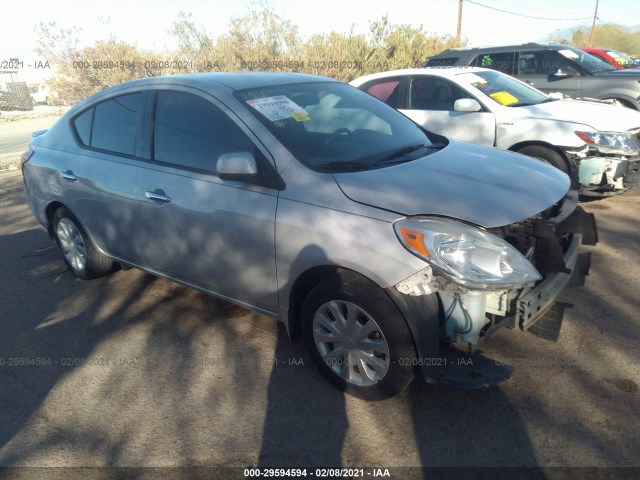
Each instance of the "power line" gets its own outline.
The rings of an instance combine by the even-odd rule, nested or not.
[[[553,18],[545,17],[530,15],[509,11],[502,9],[486,5],[476,2],[472,0],[466,0],[466,2],[479,6],[504,13],[533,19],[553,21],[576,21],[590,19],[593,17],[569,18]]]
[[[527,9],[531,10],[535,10],[546,13],[552,13],[550,12],[566,15],[577,15],[581,13],[553,10],[554,11],[547,9],[528,6]],[[492,0],[492,3],[506,5],[510,7],[514,7],[519,8],[523,6],[512,3],[499,0]]]

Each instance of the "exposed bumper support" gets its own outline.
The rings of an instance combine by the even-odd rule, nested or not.
[[[638,186],[640,182],[640,159],[636,158],[631,159],[607,157],[587,157],[579,161],[578,172],[580,187],[580,194],[587,196],[593,196],[600,197],[611,196],[620,194],[631,188]]]

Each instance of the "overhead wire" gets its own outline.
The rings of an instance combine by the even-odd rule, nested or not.
[[[515,12],[487,5],[477,2],[473,0],[463,0],[468,3],[503,13],[514,15],[527,18],[550,21],[575,21],[591,19],[593,17],[567,18],[555,18],[532,15]]]

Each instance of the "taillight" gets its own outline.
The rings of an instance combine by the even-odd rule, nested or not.
[[[28,149],[28,150],[21,154],[21,169],[23,169],[25,164],[30,160],[34,153],[34,150],[30,149]]]

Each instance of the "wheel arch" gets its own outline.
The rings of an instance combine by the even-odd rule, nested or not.
[[[67,206],[62,203],[58,201],[53,201],[46,206],[45,211],[45,217],[47,221],[47,225],[46,228],[50,238],[54,239],[53,224],[53,218],[57,210],[62,207],[66,208],[70,211]]]
[[[356,271],[342,267],[330,265],[323,265],[310,268],[301,274],[295,281],[291,289],[289,297],[289,310],[285,323],[290,338],[295,341],[301,340],[301,312],[303,303],[308,293],[322,281],[333,276],[338,275],[348,281],[364,281],[376,286],[385,292],[398,309],[409,328],[418,356],[424,358],[435,358],[439,356],[439,333],[442,316],[441,304],[437,295],[410,296],[400,293],[395,287],[383,288],[366,276]]]
[[[602,100],[618,100],[622,102],[626,107],[631,108],[637,111],[640,110],[640,105],[637,99],[625,94],[609,93],[611,94],[606,94],[598,98]]]
[[[528,140],[519,142],[513,145],[508,148],[509,151],[517,152],[522,149],[526,147],[537,146],[550,149],[560,155],[567,166],[570,170],[575,167],[570,160],[562,148],[544,141],[536,140]]]

